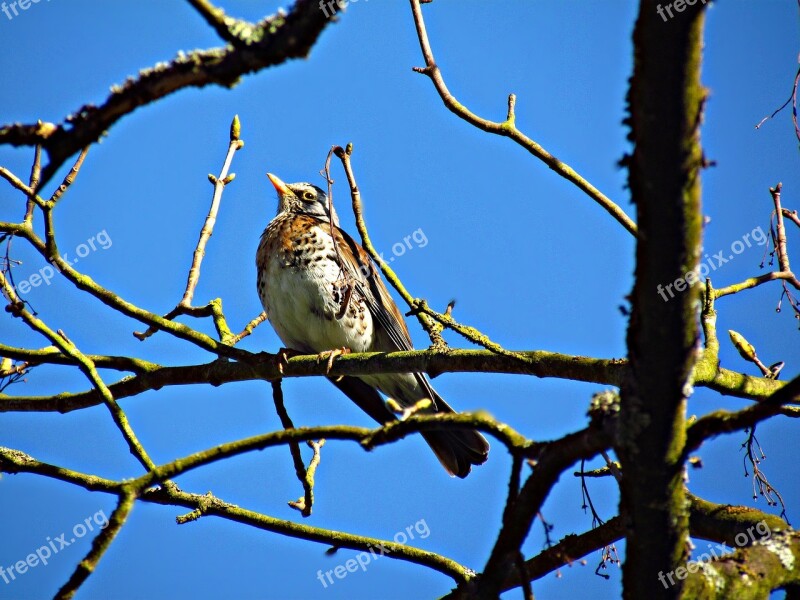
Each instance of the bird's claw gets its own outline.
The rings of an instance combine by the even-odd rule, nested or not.
[[[284,373],[284,364],[288,364],[288,360],[293,357],[303,355],[303,353],[299,351],[289,348],[282,347],[278,350],[277,355],[277,366],[278,370],[281,375]]]
[[[326,373],[330,373],[334,361],[337,357],[345,355],[350,353],[351,349],[344,347],[329,350],[319,353],[317,363],[324,359],[327,359],[327,364]]]

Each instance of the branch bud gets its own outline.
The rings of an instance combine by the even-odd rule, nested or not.
[[[756,352],[754,346],[747,341],[741,334],[733,330],[729,330],[729,336],[734,346],[742,357],[744,360],[751,362],[755,362],[756,358]]]

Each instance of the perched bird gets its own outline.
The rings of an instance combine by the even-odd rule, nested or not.
[[[262,235],[256,256],[257,290],[270,322],[287,349],[308,354],[318,354],[345,349],[355,352],[384,352],[413,350],[413,346],[403,316],[389,294],[376,268],[364,249],[342,230],[323,190],[309,183],[286,184],[273,174],[267,174],[278,193],[278,211]],[[432,405],[423,412],[453,412],[452,408],[437,394],[423,373],[401,373],[329,379],[372,418],[382,424],[397,418],[380,395],[379,390],[403,407],[411,407],[423,399],[430,399]],[[422,435],[449,474],[463,478],[468,475],[472,466],[484,463],[488,456],[489,444],[479,432],[470,430],[425,431]]]

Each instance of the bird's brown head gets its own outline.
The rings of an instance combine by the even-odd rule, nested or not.
[[[288,184],[273,174],[269,173],[267,175],[278,194],[278,213],[303,214],[316,217],[326,222],[330,221],[329,207],[327,194],[319,187],[310,183],[303,182]],[[333,213],[333,223],[338,226],[338,219],[334,210]]]

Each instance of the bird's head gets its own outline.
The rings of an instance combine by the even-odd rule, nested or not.
[[[318,186],[305,182],[287,184],[273,174],[267,173],[268,177],[278,193],[278,213],[286,212],[294,214],[302,214],[316,217],[326,222],[331,222],[327,194]],[[338,226],[338,218],[335,211],[331,206],[334,226]]]

